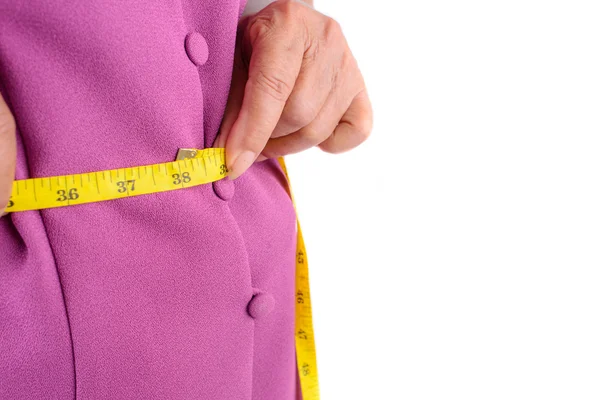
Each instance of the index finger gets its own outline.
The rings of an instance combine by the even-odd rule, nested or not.
[[[249,65],[248,80],[245,85],[244,96],[240,112],[228,136],[226,146],[230,179],[234,179],[244,172],[254,161],[264,148],[280,118],[287,100],[291,93],[300,71],[304,52],[304,46],[297,36],[289,34],[287,30],[276,32],[270,27],[263,26],[264,22],[260,21],[250,23],[248,28],[249,44],[252,52]]]

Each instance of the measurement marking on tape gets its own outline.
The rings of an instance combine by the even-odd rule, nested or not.
[[[179,174],[177,176],[178,180],[182,183],[181,184],[182,189],[184,186],[184,180],[182,176],[180,175],[182,175],[181,171],[181,167],[180,162],[177,162],[177,167]]]
[[[65,201],[66,199],[67,205],[70,205],[70,201],[68,197],[67,198],[66,193],[68,193],[69,189],[68,187],[67,176],[64,176],[64,185],[66,189],[66,190],[62,191],[65,192],[61,194],[61,196],[58,201]],[[65,198],[65,200],[61,200],[62,196],[66,197]],[[59,189],[59,193],[61,192]]]
[[[209,157],[215,162],[225,164],[225,156],[224,151],[207,149],[193,152],[195,158],[150,165],[91,172],[81,174],[61,175],[52,177],[36,178],[14,181],[10,207],[7,206],[7,212],[23,211],[75,205],[167,191],[181,189],[211,182],[224,178],[225,174],[217,168],[213,168],[205,159]],[[205,167],[204,174],[197,170],[203,166]]]
[[[319,392],[318,375],[313,325],[311,310],[311,302],[310,289],[308,281],[308,261],[306,255],[306,251],[299,220],[297,220],[296,285],[295,328],[297,332],[302,332],[302,334],[295,334],[296,352],[297,367],[300,375],[300,384],[303,397],[306,400],[318,400],[320,397]],[[283,158],[279,158],[279,162],[287,179],[289,194],[295,207],[295,203],[286,166]]]
[[[141,175],[141,166],[100,171],[78,174],[20,180],[14,181],[12,196],[6,211],[13,212],[77,205],[174,190],[182,190],[188,187],[209,183],[225,178],[228,172],[226,165],[224,149],[207,149],[201,150],[188,149],[188,157],[177,161],[143,166],[145,174]],[[300,384],[304,400],[319,400],[318,374],[311,307],[312,302],[309,285],[308,261],[299,221],[296,226],[297,242],[296,261],[295,316],[294,339],[296,347],[296,360],[300,378]],[[289,184],[289,179],[284,160],[280,159],[280,164]],[[288,184],[289,196],[294,200],[291,188]],[[84,184],[83,176],[87,174],[88,184]],[[196,168],[204,168],[204,173],[196,172]],[[79,186],[76,185],[76,175],[79,175]],[[95,189],[91,182],[93,174],[95,181]],[[48,187],[44,185],[44,179],[48,179]],[[35,187],[39,179],[39,188]],[[113,181],[113,173],[117,180]],[[121,181],[121,171],[124,177]]]

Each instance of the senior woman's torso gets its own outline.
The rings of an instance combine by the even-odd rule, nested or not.
[[[258,163],[235,182],[225,181],[183,190],[37,212],[15,213],[0,220],[0,398],[79,398],[91,399],[170,398],[286,400],[294,398],[297,391],[293,332],[295,221],[283,174],[274,160]],[[243,0],[181,1],[90,1],[0,0],[0,89],[14,113],[18,127],[17,178],[52,176],[172,161],[179,147],[210,147],[218,130],[228,94],[237,21],[244,5]]]

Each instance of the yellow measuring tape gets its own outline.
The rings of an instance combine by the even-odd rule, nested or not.
[[[96,202],[187,188],[220,180],[228,175],[225,160],[225,150],[221,148],[202,149],[181,149],[177,161],[137,167],[124,168],[78,174],[20,180],[14,180],[12,194],[5,212],[13,212],[35,210]],[[304,400],[319,400],[319,389],[309,284],[307,257],[299,221],[297,226],[295,338],[297,361],[301,387]],[[295,205],[284,160],[280,157],[279,161],[286,176],[290,195]]]
[[[301,387],[304,400],[319,400],[319,391],[314,334],[312,316],[311,298],[309,285],[308,262],[299,219],[297,217],[296,288],[295,330],[295,337],[298,371],[299,371]],[[295,202],[292,191],[289,177],[283,157],[280,157],[279,162],[286,177],[288,182],[289,193],[295,208]]]

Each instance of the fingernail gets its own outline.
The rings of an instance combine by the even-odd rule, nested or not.
[[[232,181],[238,177],[250,167],[255,160],[257,155],[253,151],[246,150],[241,153],[235,160],[233,164],[230,169],[228,176]]]

